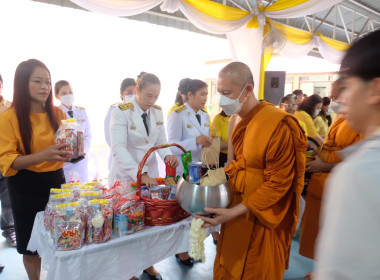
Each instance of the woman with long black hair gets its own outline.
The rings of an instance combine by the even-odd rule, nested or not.
[[[10,198],[15,222],[15,228],[17,239],[17,251],[23,255],[23,261],[29,279],[36,280],[40,278],[41,261],[37,252],[32,252],[27,249],[36,213],[44,210],[49,197],[50,188],[59,188],[65,181],[63,170],[64,161],[70,160],[69,152],[63,150],[67,144],[55,145],[54,135],[65,115],[63,111],[53,105],[53,101],[50,72],[42,62],[34,59],[30,59],[19,64],[16,70],[14,82],[14,90],[12,107],[0,115],[0,172],[8,178]]]

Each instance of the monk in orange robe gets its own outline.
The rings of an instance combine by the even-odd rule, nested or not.
[[[311,172],[317,172],[312,175],[307,188],[306,202],[305,209],[301,224],[300,244],[299,253],[304,256],[309,258],[314,259],[314,248],[319,229],[319,217],[322,197],[326,180],[330,173],[329,173],[334,166],[342,160],[337,152],[361,140],[360,134],[349,127],[348,123],[349,122],[339,115],[333,123],[323,144],[319,157],[316,158],[316,162],[307,165],[307,170]]]
[[[338,115],[331,126],[321,148],[321,150],[315,161],[307,163],[306,171],[313,173],[308,184],[305,209],[302,219],[301,226],[299,253],[308,258],[314,259],[315,242],[319,231],[319,225],[321,201],[326,180],[330,173],[333,167],[341,161],[341,159],[338,153],[341,150],[361,140],[361,135],[349,127],[348,122],[342,115]],[[332,84],[331,100],[335,102],[342,103],[339,85],[340,80],[338,80]],[[307,280],[311,278],[311,273],[304,276]]]
[[[214,279],[281,280],[288,265],[291,241],[296,229],[300,195],[303,189],[305,166],[305,153],[307,145],[307,138],[295,118],[265,101],[259,102],[253,94],[253,79],[250,69],[244,63],[234,62],[223,68],[219,74],[217,86],[219,92],[222,96],[219,104],[227,114],[237,114],[242,118],[234,129],[231,140],[234,151],[235,158],[226,170],[230,178],[229,182],[233,192],[233,201],[229,209],[217,208],[204,208],[207,213],[215,214],[214,218],[197,216],[205,221],[204,227],[222,224],[214,266]]]

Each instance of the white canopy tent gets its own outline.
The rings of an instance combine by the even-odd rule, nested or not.
[[[353,40],[370,31],[380,27],[380,3],[375,0],[366,0],[364,4],[355,0],[279,0],[275,1],[245,0],[223,0],[219,1],[199,0],[90,0],[53,1],[39,0],[37,1],[58,4],[64,6],[74,6],[99,13],[122,17],[138,17],[146,14],[160,16],[171,20],[178,19],[182,21],[190,22],[199,30],[213,34],[225,34],[230,42],[232,59],[246,62],[253,70],[255,82],[262,80],[264,70],[271,56],[262,56],[262,37],[271,28],[281,29],[287,34],[287,41],[280,54],[290,58],[303,56],[316,51],[324,58],[333,63],[339,63],[345,50]],[[260,96],[260,92],[256,92]]]

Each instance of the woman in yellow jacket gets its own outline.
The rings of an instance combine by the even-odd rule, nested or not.
[[[69,152],[63,150],[68,144],[55,145],[54,135],[65,115],[63,111],[53,105],[51,81],[50,72],[43,63],[34,59],[22,62],[17,68],[15,75],[13,101],[12,107],[0,115],[0,172],[8,178],[9,192],[14,217],[17,242],[17,251],[23,255],[23,261],[29,279],[39,279],[41,263],[38,253],[27,250],[27,246],[30,238],[36,213],[44,210],[49,198],[50,188],[60,188],[61,184],[66,183],[63,170],[64,162],[70,159]]]

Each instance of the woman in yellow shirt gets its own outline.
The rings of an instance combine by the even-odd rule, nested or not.
[[[212,122],[212,127],[215,133],[215,136],[220,137],[221,137],[221,150],[219,158],[219,165],[220,167],[224,167],[226,162],[227,162],[228,140],[228,124],[230,117],[231,116],[226,115],[224,111],[222,110],[219,114],[215,116]]]
[[[323,105],[321,110],[317,117],[314,120],[314,124],[319,135],[323,138],[327,135],[328,128],[329,126],[327,117],[327,113],[329,109],[330,102],[330,98],[328,97],[323,97]]]
[[[41,262],[37,252],[28,251],[27,247],[30,237],[36,213],[44,210],[49,197],[50,188],[59,188],[65,181],[63,170],[64,162],[70,159],[69,152],[63,150],[68,144],[56,145],[54,139],[54,134],[65,115],[63,111],[53,105],[50,72],[43,63],[34,59],[22,62],[16,69],[14,85],[13,103],[10,109],[0,115],[0,172],[8,178],[9,192],[15,223],[15,228],[17,240],[17,251],[23,255],[23,261],[29,279],[39,279]]]
[[[313,119],[318,116],[322,107],[322,98],[318,95],[314,94],[305,99],[299,106],[297,110],[294,114],[294,117],[301,121],[305,123],[306,127],[306,136],[313,138],[320,146],[324,140],[318,133],[314,123]]]

